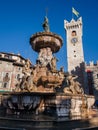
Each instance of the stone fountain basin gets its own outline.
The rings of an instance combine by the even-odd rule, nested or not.
[[[40,32],[38,33],[37,33],[31,36],[30,41],[30,43],[32,47],[35,51],[39,52],[41,48],[43,48],[50,47],[53,53],[54,53],[58,52],[62,45],[63,45],[62,42],[63,42],[61,37],[58,35],[51,32]]]
[[[4,108],[5,107],[6,109],[11,111],[13,115],[13,110],[15,114],[15,112],[18,112],[23,113],[24,111],[28,113],[31,112],[39,114],[39,110],[42,114],[45,110],[47,115],[48,112],[51,112],[51,114],[53,117],[55,113],[58,116],[69,116],[67,117],[74,116],[80,116],[84,115],[89,116],[92,114],[94,114],[92,110],[92,108],[94,104],[95,100],[94,96],[87,95],[83,95],[79,94],[75,95],[71,94],[57,93],[51,92],[53,93],[47,92],[22,92],[14,93],[8,92],[10,93],[5,93],[1,95],[1,105],[2,103]]]

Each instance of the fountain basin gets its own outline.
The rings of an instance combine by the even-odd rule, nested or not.
[[[58,35],[51,32],[41,32],[37,33],[31,36],[30,41],[30,43],[33,49],[34,50],[38,52],[39,52],[41,48],[47,48],[47,47],[51,48],[51,49],[53,53],[58,52],[60,48],[61,48],[63,44],[61,43],[63,42],[61,37]]]
[[[93,105],[95,101],[94,96],[86,95],[76,94],[78,95],[68,94],[61,93],[47,92],[20,92],[16,93],[17,92],[13,93],[5,93],[1,95],[1,102],[2,106],[6,108],[6,113],[9,114],[14,114],[19,113],[20,115],[24,113],[25,112],[26,112],[29,114],[27,115],[36,113],[38,115],[42,113],[49,114],[51,114],[53,116],[55,115],[59,117],[59,116],[61,117],[68,116],[66,117],[75,116],[89,116],[91,113],[92,115],[91,110]],[[95,114],[94,112],[93,114]]]

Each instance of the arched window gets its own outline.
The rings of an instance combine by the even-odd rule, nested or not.
[[[70,35],[75,36],[77,35],[76,32],[77,31],[72,31],[72,34]]]

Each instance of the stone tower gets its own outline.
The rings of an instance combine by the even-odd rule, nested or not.
[[[67,55],[68,71],[69,73],[76,74],[78,77],[78,81],[83,84],[83,80],[84,64],[84,56],[83,51],[82,36],[82,19],[81,17],[77,20],[72,19],[69,23],[67,20],[64,20],[64,27],[66,31],[67,48]]]

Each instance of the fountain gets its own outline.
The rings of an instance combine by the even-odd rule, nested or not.
[[[22,78],[16,86],[16,88],[12,91],[14,92],[5,93],[1,95],[1,99],[2,105],[5,109],[6,114],[15,115],[15,114],[19,115],[23,115],[24,113],[28,115],[34,115],[32,114],[40,115],[40,114],[56,116],[61,117],[85,116],[89,116],[92,112],[92,107],[95,101],[94,96],[84,94],[83,87],[74,79],[78,78],[74,75],[64,72],[64,68],[62,66],[59,71],[58,69],[57,71],[56,63],[58,60],[53,54],[59,51],[63,44],[63,42],[62,38],[58,35],[54,33],[50,32],[50,30],[47,17],[45,17],[45,20],[43,24],[44,31],[43,32],[39,32],[31,36],[30,41],[30,43],[34,51],[38,52],[38,59],[36,60],[36,64],[33,66],[31,66],[30,60],[28,60],[23,68],[23,76]]]

